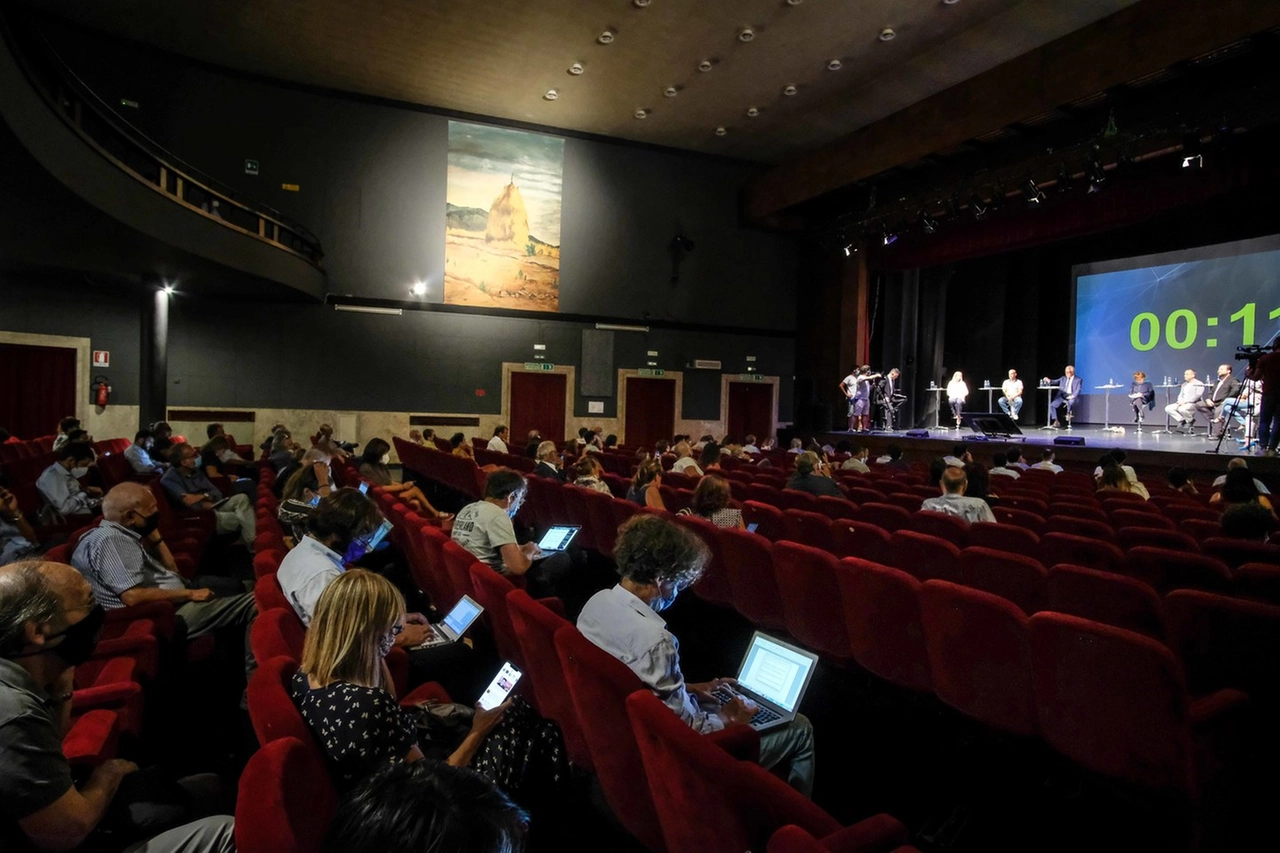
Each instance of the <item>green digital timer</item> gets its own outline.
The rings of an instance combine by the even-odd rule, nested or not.
[[[1130,326],[1130,342],[1134,350],[1141,352],[1150,351],[1160,344],[1162,329],[1165,343],[1173,350],[1186,350],[1196,343],[1199,330],[1199,321],[1193,310],[1182,308],[1170,312],[1162,325],[1158,315],[1151,312],[1138,313],[1132,320]],[[1248,346],[1255,344],[1257,303],[1249,302],[1228,318],[1231,323],[1241,322],[1242,326],[1241,345]],[[1206,327],[1213,328],[1219,325],[1219,316],[1207,316],[1203,322]],[[1208,349],[1218,346],[1218,337],[1207,337],[1204,344]],[[1269,311],[1268,320],[1280,319],[1280,307]]]

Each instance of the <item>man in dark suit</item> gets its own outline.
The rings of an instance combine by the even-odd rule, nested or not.
[[[535,476],[563,482],[566,478],[561,465],[562,459],[553,441],[543,441],[537,446],[536,453],[537,463],[533,472]]]
[[[1075,375],[1074,365],[1066,365],[1064,375],[1055,381],[1045,377],[1042,381],[1047,384],[1051,382],[1057,385],[1058,390],[1050,403],[1051,419],[1049,427],[1058,427],[1059,409],[1065,407],[1067,414],[1071,415],[1082,388],[1082,379]]]
[[[1216,438],[1224,428],[1223,406],[1238,395],[1241,389],[1241,383],[1232,376],[1232,365],[1223,363],[1217,370],[1217,381],[1212,387],[1210,395],[1196,402],[1195,407],[1209,418],[1209,437]]]
[[[1136,371],[1133,375],[1133,381],[1128,395],[1134,412],[1134,423],[1140,423],[1144,416],[1144,410],[1151,411],[1154,407],[1154,389],[1151,383],[1147,381],[1145,371]]]

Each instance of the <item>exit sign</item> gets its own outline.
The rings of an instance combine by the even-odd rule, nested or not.
[[[753,373],[738,374],[738,380],[746,382],[756,382],[765,381],[764,375]]]
[[[642,368],[638,370],[638,375],[643,377],[648,376],[660,377],[665,375],[664,369],[658,368]]]
[[[252,159],[245,159],[245,174],[250,175],[259,175],[260,171],[260,166],[259,161]]]
[[[526,362],[524,365],[524,369],[528,371],[542,371],[549,372],[554,370],[555,365],[551,363],[541,362]]]

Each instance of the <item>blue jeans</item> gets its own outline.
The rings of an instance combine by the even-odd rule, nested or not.
[[[1024,403],[1022,397],[1013,398],[1011,405],[1008,398],[1002,396],[998,402],[999,406],[1004,413],[1016,420]]]
[[[1258,431],[1258,441],[1260,449],[1275,450],[1280,439],[1280,424],[1274,422],[1279,414],[1277,405],[1280,401],[1280,396],[1263,394],[1261,402]]]

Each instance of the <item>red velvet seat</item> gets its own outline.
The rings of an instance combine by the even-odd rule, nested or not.
[[[301,660],[306,629],[292,609],[278,607],[259,611],[250,631],[250,643],[255,659],[261,661],[279,657],[287,657],[297,662]]]
[[[766,853],[834,853],[848,851],[855,853],[867,849],[864,845],[865,830],[858,824],[840,831],[831,836],[819,839],[795,824],[790,824],[781,828],[772,836],[766,849]],[[891,847],[890,853],[919,853],[918,849],[909,845]]]
[[[1050,570],[1047,585],[1047,610],[1072,615],[1147,635],[1164,641],[1164,611],[1160,597],[1150,585],[1133,577],[1061,563]]]
[[[695,733],[648,691],[636,691],[624,702],[643,765],[643,771],[659,820],[667,851],[731,851],[764,850],[769,839],[782,825],[795,824],[821,838],[843,831],[837,821],[775,776],[750,761],[739,761]],[[880,813],[857,824],[857,843],[847,849],[854,851],[889,850],[906,840],[906,829],[890,816]]]
[[[1156,512],[1125,508],[1111,512],[1111,524],[1118,529],[1122,527],[1143,527],[1174,532],[1178,529],[1172,520]],[[1158,509],[1154,507],[1150,509]]]
[[[797,510],[809,512],[819,512],[817,496],[807,492],[790,489],[782,489],[779,494],[778,508],[785,511],[792,510]]]
[[[1205,555],[1220,558],[1230,569],[1248,563],[1264,563],[1280,565],[1280,546],[1267,543],[1233,539],[1222,537],[1212,537],[1201,541],[1201,546]]]
[[[1055,518],[1067,518],[1098,522],[1109,525],[1109,519],[1107,513],[1102,509],[1096,506],[1082,504],[1055,502],[1048,509],[1046,520],[1051,520]]]
[[[433,526],[424,526],[419,530],[422,536],[421,547],[427,570],[430,574],[419,581],[420,586],[430,592],[434,589],[432,596],[433,602],[450,603],[459,600],[462,594],[454,588],[454,583],[445,561],[443,549],[445,544],[452,537],[441,529]]]
[[[1036,733],[1036,721],[1026,616],[1014,603],[990,593],[939,580],[929,580],[921,586],[920,601],[932,681],[938,698],[967,716],[1001,730],[1025,737]]]
[[[1038,514],[1025,510],[1003,506],[995,506],[992,511],[998,523],[1020,527],[1029,531],[1038,536],[1043,535],[1045,528],[1045,518]]]
[[[1144,580],[1161,592],[1179,588],[1201,589],[1211,591],[1228,591],[1232,583],[1231,574],[1226,563],[1214,556],[1181,550],[1140,546],[1128,550],[1129,572]]]
[[[923,510],[918,510],[911,516],[910,530],[935,537],[948,541],[960,548],[966,547],[969,543],[969,531],[970,525],[962,519],[945,513]]]
[[[595,490],[587,489],[583,496],[588,516],[593,532],[593,537],[596,549],[601,554],[607,556],[612,555],[617,533],[617,526],[614,522],[612,506],[614,498],[610,495]]]
[[[960,548],[945,540],[932,536],[907,530],[901,530],[891,535],[889,565],[908,572],[920,580],[940,579],[960,583],[962,579],[958,566]]]
[[[95,709],[74,719],[62,740],[62,751],[69,765],[74,768],[91,768],[117,757],[119,736],[118,716],[115,712],[104,709]]]
[[[847,518],[856,518],[858,510],[855,503],[846,499],[829,496],[818,496],[817,510],[832,520]]]
[[[785,536],[785,518],[781,510],[774,506],[753,500],[749,500],[744,503],[743,509],[744,523],[757,525],[755,532],[773,541],[777,541]]]
[[[762,481],[747,484],[745,491],[747,500],[775,507],[779,507],[781,489]]]
[[[291,696],[290,683],[299,666],[298,661],[289,657],[279,656],[259,662],[259,666],[250,679],[247,691],[247,702],[250,719],[260,746],[281,738],[291,737],[314,746],[314,738]]]
[[[850,501],[855,503],[860,506],[867,503],[883,503],[885,500],[885,495],[881,490],[865,485],[850,486],[846,492]]]
[[[134,658],[123,657],[102,661],[96,661],[75,667],[71,709],[72,721],[96,709],[111,711],[116,715],[116,726],[120,734],[142,737],[144,702],[143,688],[138,682],[138,663]]]
[[[455,600],[459,599],[464,595],[475,596],[470,573],[470,566],[478,561],[473,555],[450,537],[442,543],[440,550],[442,559],[450,580]]]
[[[888,564],[890,534],[878,526],[855,520],[841,519],[831,525],[835,544],[835,553],[841,557],[854,557],[882,564]]]
[[[860,503],[858,520],[870,524],[874,524],[891,534],[902,529],[910,529],[911,519],[911,513],[904,508],[890,504],[878,502]]]
[[[1179,522],[1179,530],[1188,534],[1201,543],[1210,538],[1221,536],[1221,525],[1220,516],[1212,520],[1203,518],[1188,518]]]
[[[540,713],[558,724],[563,734],[570,762],[589,771],[593,768],[589,749],[571,699],[554,641],[555,633],[565,627],[576,631],[567,620],[531,598],[525,591],[516,589],[508,594],[506,602],[515,636],[520,647],[527,678]]]
[[[971,525],[969,531],[969,546],[976,546],[1023,555],[1039,555],[1039,535],[1026,528],[1012,524],[1002,523],[979,522]]]
[[[568,519],[559,523],[565,523],[578,525],[582,528],[576,537],[575,544],[591,550],[598,550],[586,500],[587,489],[569,484],[561,486],[550,484],[550,488],[559,490],[563,498]],[[664,503],[668,503],[668,508],[673,510],[667,500],[664,492]]]
[[[1117,572],[1125,571],[1126,563],[1125,554],[1114,544],[1072,534],[1051,532],[1044,535],[1041,540],[1040,555],[1040,562],[1047,567],[1064,563]]]
[[[1044,518],[1049,512],[1048,504],[1040,496],[1022,495],[1016,493],[1007,495],[1003,491],[1006,487],[999,481],[996,485],[997,492],[1001,495],[1001,503],[1012,508],[1032,513]]]
[[[1144,635],[1066,614],[1043,612],[1030,617],[1032,664],[1038,722],[1044,740],[1066,757],[1095,772],[1146,788],[1198,799],[1203,780],[1195,757],[1198,745],[1208,753],[1210,731],[1230,727],[1233,712],[1248,701],[1243,692],[1225,690],[1195,701],[1188,695],[1182,667],[1166,646]]]
[[[853,558],[845,558],[836,567],[852,656],[862,667],[893,684],[913,690],[928,691],[932,685],[919,601],[920,582],[910,574],[893,568]]]
[[[732,591],[727,572],[725,558],[720,551],[718,535],[719,529],[711,522],[703,518],[686,514],[674,516],[676,523],[688,528],[706,544],[711,556],[698,583],[691,588],[692,592],[700,598],[718,606],[728,608],[732,607]]]
[[[719,552],[723,559],[731,593],[731,604],[740,614],[759,627],[776,630],[785,630],[786,622],[774,569],[772,544],[765,538],[755,533],[734,529],[717,530]]]
[[[1114,529],[1109,522],[1064,516],[1052,516],[1046,519],[1045,533],[1063,533],[1075,536],[1084,537],[1104,542],[1113,543],[1117,540]]]
[[[1162,510],[1164,515],[1176,522],[1180,526],[1184,522],[1191,519],[1212,522],[1220,522],[1221,512],[1217,510],[1196,503],[1179,503],[1165,506]]]
[[[1148,527],[1130,527],[1126,526],[1117,528],[1116,534],[1118,543],[1122,549],[1128,551],[1136,547],[1153,547],[1177,550],[1187,553],[1200,553],[1200,544],[1188,534],[1174,530]]]
[[[483,563],[473,562],[469,569],[475,600],[484,608],[483,619],[488,626],[500,658],[512,661],[521,670],[527,668],[506,605],[507,595],[517,588],[508,579]]]
[[[309,741],[286,737],[268,743],[251,757],[240,778],[235,819],[235,841],[237,853],[317,853],[338,806],[338,796],[320,751]]]
[[[919,511],[924,499],[913,492],[896,492],[887,495],[877,503],[882,503],[900,507],[911,513]],[[937,495],[930,495],[931,498]]]
[[[815,512],[794,510],[784,512],[784,539],[835,553],[836,548],[835,539],[832,529],[832,521],[825,515]]]
[[[1267,710],[1274,711],[1276,702],[1280,697],[1280,684],[1276,677],[1275,651],[1280,648],[1280,606],[1195,590],[1175,590],[1167,595],[1164,602],[1167,616],[1169,645],[1184,665],[1190,689],[1196,695],[1227,687],[1240,688]]]
[[[839,586],[835,574],[836,557],[830,553],[804,545],[784,541],[773,544],[774,571],[788,633],[813,651],[838,659],[847,659],[850,654],[849,640],[844,619]]]
[[[1038,560],[1023,554],[1014,553],[977,546],[971,546],[961,551],[959,559],[959,571],[965,585],[997,595],[1014,603],[1028,615],[1045,607],[1048,572]]]
[[[1234,592],[1238,595],[1274,604],[1280,604],[1280,566],[1263,563],[1247,563],[1238,567],[1234,573]]]
[[[264,613],[271,609],[280,608],[293,612],[292,607],[282,590],[275,574],[270,574],[258,578],[255,584],[254,591],[255,603],[259,613]]]

